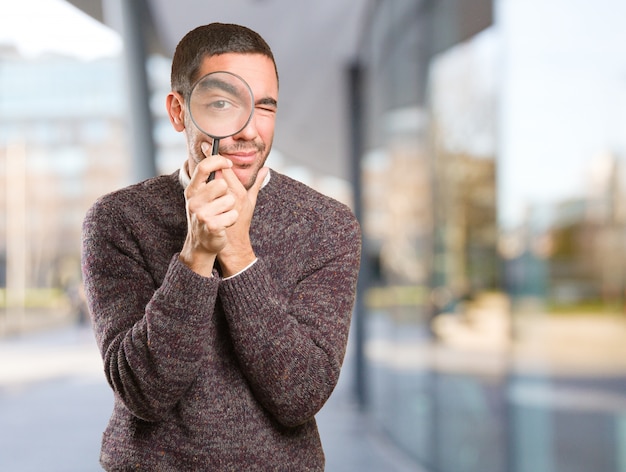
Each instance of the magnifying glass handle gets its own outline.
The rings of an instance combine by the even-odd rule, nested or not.
[[[218,154],[219,144],[219,139],[214,139],[213,142],[212,148],[211,155],[216,155]],[[207,180],[207,183],[215,179],[215,171],[214,171],[212,172],[211,172]]]

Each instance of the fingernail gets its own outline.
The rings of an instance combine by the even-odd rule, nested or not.
[[[207,152],[209,150],[210,146],[207,142],[203,142],[201,145],[201,149],[203,152]]]

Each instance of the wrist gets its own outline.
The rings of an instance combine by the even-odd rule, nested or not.
[[[218,255],[218,259],[220,266],[222,278],[228,278],[236,275],[252,265],[257,259],[255,254],[252,250],[244,252],[241,252],[233,254],[229,254],[222,252]]]
[[[212,277],[212,274],[216,258],[215,254],[206,253],[197,251],[190,250],[184,247],[179,254],[179,260],[193,271],[202,276],[207,277]]]

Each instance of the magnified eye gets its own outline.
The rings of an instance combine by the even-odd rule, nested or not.
[[[209,108],[211,108],[217,110],[226,110],[232,107],[233,105],[232,103],[226,100],[216,100],[208,104]]]
[[[254,110],[254,101],[252,92],[246,82],[238,76],[227,72],[219,71],[208,74],[199,80],[192,88],[188,101],[189,112],[193,122],[199,130],[215,139],[219,139],[233,135],[242,129],[250,119]]]

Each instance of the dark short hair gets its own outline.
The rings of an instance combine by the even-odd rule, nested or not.
[[[199,79],[198,74],[203,60],[207,57],[228,53],[255,54],[261,54],[272,60],[278,78],[276,63],[271,49],[264,39],[256,32],[246,27],[234,24],[213,23],[206,25],[200,26],[190,31],[181,39],[176,48],[172,62],[171,75],[171,89],[186,97],[195,81]]]

